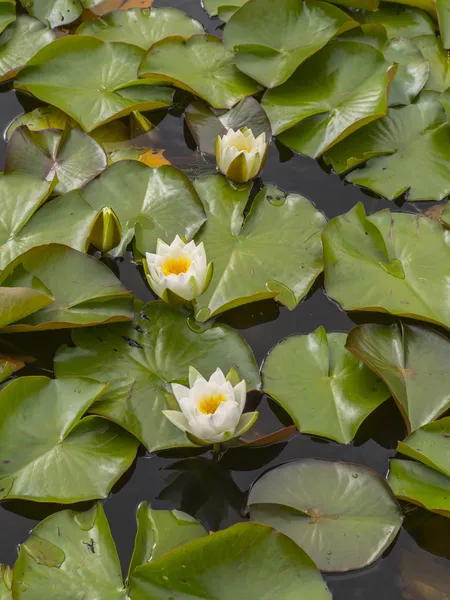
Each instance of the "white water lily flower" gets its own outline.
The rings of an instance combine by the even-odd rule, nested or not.
[[[217,136],[216,143],[216,162],[221,172],[227,176],[230,180],[240,183],[244,183],[256,177],[263,168],[267,152],[268,144],[265,133],[260,134],[256,139],[251,129],[246,128],[236,131],[230,128],[224,136]]]
[[[197,246],[194,241],[186,243],[177,235],[170,245],[158,239],[157,243],[156,254],[146,253],[147,268],[146,273],[149,284],[155,293],[164,300],[168,301],[168,290],[186,301],[190,301],[203,293],[208,285],[212,275],[212,264],[208,265],[203,242]]]
[[[178,384],[172,384],[172,390],[182,411],[170,410],[163,411],[164,415],[177,427],[195,437],[202,443],[219,443],[242,435],[251,427],[258,417],[257,412],[243,414],[246,398],[246,381],[241,379],[234,387],[230,379],[237,378],[236,372],[232,370],[227,378],[219,368],[213,373],[208,381],[191,366],[189,372],[189,387]]]

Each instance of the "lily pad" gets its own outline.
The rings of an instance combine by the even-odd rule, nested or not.
[[[4,381],[13,374],[26,366],[26,362],[34,362],[34,359],[31,357],[15,356],[11,356],[0,354],[0,382]]]
[[[130,564],[129,577],[137,567],[151,561],[156,561],[173,550],[191,541],[209,535],[204,527],[195,519],[186,513],[176,510],[152,510],[146,501],[139,505],[137,512],[137,523],[138,527],[135,542],[134,552]]]
[[[430,511],[450,517],[450,478],[441,473],[422,464],[412,461],[395,459],[391,459],[388,482],[397,498],[408,501],[423,507]]]
[[[336,41],[329,44],[303,64],[285,84],[273,90],[267,90],[261,103],[269,118],[274,133],[279,134],[278,139],[293,150],[312,157],[318,157],[336,143],[357,129],[387,113],[387,103],[388,87],[396,71],[377,49],[367,44],[349,41]]]
[[[19,0],[30,15],[40,20],[45,25],[51,28],[54,28],[67,25],[78,19],[81,15],[83,10],[83,2],[80,0]]]
[[[238,130],[248,127],[257,138],[261,133],[266,133],[266,139],[270,140],[272,135],[270,123],[264,110],[256,99],[252,97],[246,97],[229,111],[218,115],[202,101],[195,101],[185,109],[185,119],[190,131],[196,142],[198,148],[201,152],[215,156],[216,152],[216,138],[225,134],[229,129]]]
[[[50,43],[55,39],[55,34],[37,20],[25,15],[19,15],[16,21],[12,23],[0,34],[0,83],[12,79],[33,56],[39,50]]]
[[[446,49],[450,48],[450,20],[449,16],[450,8],[450,4],[448,0],[436,0],[436,7],[438,19],[440,33],[443,45]]]
[[[339,303],[346,310],[378,311],[422,320],[450,327],[450,306],[447,300],[447,279],[450,275],[450,247],[445,228],[432,220],[418,214],[392,213],[386,209],[367,217],[363,205],[359,203],[345,215],[333,218],[323,231],[322,237],[325,263],[325,287],[328,295]]]
[[[16,129],[22,126],[26,126],[31,131],[40,131],[48,129],[54,129],[63,130],[67,127],[76,128],[80,126],[65,113],[56,107],[43,105],[38,107],[32,111],[16,117],[8,127],[5,132],[5,138],[8,143]]]
[[[196,34],[203,34],[204,30],[201,23],[189,17],[181,10],[174,8],[157,8],[145,9],[133,8],[135,9],[114,11],[97,20],[86,21],[77,29],[77,34],[89,35],[94,36],[105,41],[124,42],[138,46],[146,51],[153,43],[170,36],[181,36],[187,38]]]
[[[113,485],[131,465],[135,457],[139,443],[134,437],[106,419],[95,416],[82,417],[99,395],[108,387],[92,380],[77,378],[57,380],[40,377],[19,377],[0,391],[1,416],[0,421],[0,486],[2,499],[18,498],[42,502],[72,503],[81,501],[107,497]]]
[[[28,173],[42,180],[51,181],[57,176],[57,183],[54,189],[54,193],[61,194],[83,186],[99,174],[106,168],[107,162],[106,154],[100,145],[88,135],[76,129],[68,129],[64,132],[52,129],[38,132],[33,132],[25,126],[21,126],[14,131],[7,146],[5,161],[5,172],[17,171]]]
[[[450,478],[450,417],[446,417],[437,421],[425,425],[406,438],[403,442],[398,442],[397,451],[421,462],[427,466],[439,471]]]
[[[4,332],[17,332],[90,326],[97,324],[131,320],[133,313],[133,301],[131,293],[124,287],[108,267],[92,257],[66,246],[55,244],[50,244],[33,248],[12,262],[3,273],[0,282],[2,286],[16,290],[20,288],[30,288],[54,301],[14,323],[6,326]],[[36,301],[33,297],[30,305],[35,309]]]
[[[12,600],[12,593],[10,588],[12,580],[12,570],[6,565],[2,565],[0,562],[0,600]]]
[[[236,331],[225,325],[217,324],[201,327],[194,325],[184,310],[173,308],[161,302],[149,302],[141,312],[136,313],[133,324],[109,326],[72,331],[72,338],[76,348],[61,347],[55,358],[55,370],[58,376],[85,376],[110,384],[108,391],[91,410],[121,425],[135,435],[151,451],[192,445],[188,438],[162,414],[162,410],[176,406],[169,382],[187,383],[189,366],[193,366],[207,378],[219,367],[226,373],[234,367],[241,377],[246,379],[248,389],[258,388],[260,381],[258,369],[252,353],[246,342]]]
[[[390,89],[389,96],[389,106],[406,105],[413,101],[424,87],[428,79],[430,69],[429,62],[425,59],[417,45],[413,41],[406,38],[399,37],[390,41],[384,50],[384,55],[387,60],[398,64],[397,70]]]
[[[220,39],[210,35],[196,35],[186,40],[178,35],[161,40],[153,45],[143,59],[139,69],[139,76],[156,83],[167,83],[188,91],[208,102],[212,107],[217,108],[229,109],[242,99],[255,93],[260,90],[260,86],[238,70],[235,64],[234,54],[225,50]],[[184,60],[179,60],[182,55]]]
[[[392,201],[407,191],[409,201],[439,200],[450,194],[450,127],[441,104],[433,93],[428,93],[425,100],[413,105],[391,109],[387,116],[356,132],[328,152],[325,159],[339,174],[367,161],[366,167],[352,171],[346,176],[346,180],[372,190]]]
[[[218,16],[222,21],[228,21],[229,19],[247,0],[203,0],[202,5],[207,12],[210,17]]]
[[[203,537],[172,551],[160,559],[137,568],[132,575],[130,583],[130,595],[133,600],[165,600],[170,597],[188,598],[192,600],[233,600],[238,597],[255,598],[274,598],[281,600],[304,597],[310,600],[331,600],[331,595],[318,570],[310,558],[288,538],[269,527],[255,523],[239,523],[225,530]]]
[[[354,437],[359,427],[366,417],[390,396],[390,392],[380,379],[370,372],[368,368],[345,349],[346,333],[327,333],[322,326],[315,331],[307,335],[295,335],[282,340],[269,354],[262,365],[263,387],[264,391],[277,401],[289,414],[300,431],[329,438],[342,443],[349,443]]]
[[[60,600],[73,600],[77,597],[101,600],[126,600],[127,596],[123,583],[119,559],[104,511],[100,504],[96,504],[93,508],[84,513],[70,510],[64,510],[50,516],[38,524],[27,541],[20,546],[19,556],[14,567],[13,576],[13,594],[19,600],[39,600],[56,597]]]
[[[390,545],[397,535],[403,520],[402,511],[386,483],[378,474],[363,466],[347,463],[314,459],[302,459],[285,464],[266,473],[250,488],[249,503],[251,518],[271,526],[289,536],[308,553],[322,571],[347,571],[362,568],[375,562]]]
[[[414,41],[421,51],[423,55],[430,63],[430,74],[424,89],[439,92],[444,92],[450,85],[450,66],[448,54],[443,45],[441,38],[434,35],[425,35],[414,38]]]
[[[10,24],[14,22],[16,18],[15,0],[0,0],[0,33]]]
[[[319,1],[315,1],[279,0],[275,11],[272,0],[249,0],[231,17],[225,29],[223,41],[226,48],[236,53],[236,64],[239,69],[266,87],[272,88],[285,82],[304,61],[323,47],[335,36],[357,25],[353,18],[333,5]]]
[[[435,25],[432,19],[428,13],[418,8],[412,6],[383,2],[376,11],[363,11],[354,14],[354,18],[362,23],[366,23],[381,24],[385,29],[389,39],[400,37],[413,38],[423,35],[435,35]]]
[[[213,261],[213,276],[207,291],[195,300],[196,320],[204,321],[225,311],[247,303],[270,298],[274,298],[292,310],[308,292],[322,269],[322,249],[320,236],[327,219],[305,197],[295,194],[286,195],[274,186],[266,186],[255,198],[247,215],[243,215],[248,201],[251,185],[233,186],[222,175],[212,175],[196,180],[195,185],[207,213],[207,222],[196,237],[196,241],[204,243],[209,261]]]
[[[15,322],[20,320],[54,302],[53,298],[45,292],[24,287],[0,287],[0,330]]]
[[[60,108],[78,122],[87,132],[116,118],[124,116],[135,110],[149,110],[169,106],[172,102],[172,90],[163,87],[147,85],[142,81],[136,81],[138,67],[145,52],[138,47],[122,43],[106,42],[90,36],[67,36],[55,40],[52,44],[38,52],[28,63],[15,82],[15,87],[33,94],[39,99]]]
[[[164,166],[154,169],[135,161],[124,161],[111,165],[102,175],[82,189],[82,197],[97,212],[106,205],[114,210],[120,222],[123,234],[121,243],[111,252],[115,256],[121,255],[136,235],[136,249],[142,254],[154,251],[158,238],[170,244],[177,234],[191,239],[205,221],[205,216],[202,205],[189,179],[179,170],[171,166]]]
[[[450,376],[448,369],[450,358],[450,341],[439,333],[425,326],[400,323],[389,327],[373,324],[365,324],[354,328],[349,334],[346,346],[355,356],[364,361],[369,368],[380,376],[388,386],[404,418],[409,431],[414,431],[434,420],[450,407]]]

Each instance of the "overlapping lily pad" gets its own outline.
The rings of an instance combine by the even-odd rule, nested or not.
[[[274,298],[292,310],[307,293],[322,269],[322,249],[320,235],[327,219],[305,198],[296,194],[286,195],[274,186],[267,186],[258,194],[244,219],[244,210],[247,204],[251,185],[233,186],[222,175],[212,175],[196,180],[195,185],[207,213],[207,222],[195,239],[204,243],[209,261],[213,261],[213,278],[206,292],[195,301],[196,320],[204,321],[224,311],[247,303],[270,298]]]
[[[12,573],[10,568],[6,565],[0,564],[0,600],[12,600],[11,583],[12,577]]]
[[[439,92],[444,92],[450,85],[450,72],[448,58],[448,54],[443,45],[441,38],[434,35],[425,35],[414,38],[414,42],[418,45],[423,55],[430,62],[430,74],[424,89]]]
[[[74,21],[79,18],[83,10],[84,1],[80,0],[20,0],[22,4],[29,14],[38,19],[47,26],[53,28],[66,25]]]
[[[329,44],[303,64],[286,83],[273,90],[268,90],[264,96],[262,104],[269,118],[274,133],[279,134],[279,140],[294,150],[316,158],[339,141],[357,129],[387,113],[388,86],[395,73],[392,63],[385,60],[381,52],[369,45],[351,41],[336,41]]]
[[[435,26],[433,20],[428,13],[418,8],[411,6],[383,2],[376,11],[361,11],[353,16],[362,23],[371,23],[383,25],[390,39],[400,37],[413,38],[423,35],[435,35]]]
[[[372,564],[391,544],[400,528],[403,518],[400,507],[383,479],[376,473],[362,466],[349,463],[311,459],[304,459],[285,464],[266,473],[251,488],[249,502],[251,518],[271,526],[289,536],[308,553],[322,571],[346,571],[360,568]]]
[[[95,416],[82,417],[99,395],[105,391],[106,385],[87,379],[73,378],[62,380],[52,380],[46,377],[22,377],[8,384],[0,393],[1,416],[0,421],[0,498],[5,499],[19,498],[43,502],[71,503],[80,501],[106,497],[112,486],[130,466],[135,457],[139,443],[134,437],[106,419]]]
[[[203,6],[211,17],[217,16],[224,21],[228,21],[229,19],[247,0],[203,0],[202,4]]]
[[[133,313],[133,301],[131,293],[124,287],[108,267],[90,256],[66,246],[55,244],[34,247],[13,261],[3,273],[1,279],[0,298],[5,287],[15,291],[29,288],[37,295],[21,293],[20,299],[23,305],[21,319],[4,327],[6,332],[15,332],[32,331],[73,327],[84,327],[97,324],[131,320]],[[14,308],[8,318],[19,316]],[[38,302],[44,304],[45,300],[45,305],[38,310]],[[8,291],[4,297],[8,298]]]
[[[32,57],[36,52],[51,42],[55,39],[55,34],[41,23],[37,20],[25,15],[19,15],[16,21],[12,23],[1,33],[0,40],[0,83],[12,78],[17,74],[20,70]]]
[[[135,161],[122,161],[111,166],[99,177],[82,189],[82,197],[96,212],[105,206],[111,207],[119,219],[123,233],[121,243],[111,252],[116,256],[122,254],[135,235],[136,248],[142,255],[155,250],[158,237],[169,244],[178,235],[191,239],[205,221],[205,216],[202,205],[189,179],[179,170],[171,166],[164,166],[154,169]]]
[[[77,34],[92,35],[105,41],[124,42],[138,46],[146,51],[153,43],[170,36],[181,36],[187,38],[193,35],[205,33],[202,25],[197,21],[189,17],[181,10],[174,8],[159,8],[143,9],[133,8],[135,9],[114,11],[106,15],[100,20],[92,20],[84,22],[77,30]]]
[[[52,44],[38,52],[28,63],[15,82],[17,88],[27,91],[43,101],[58,107],[72,117],[87,131],[91,130],[114,119],[128,114],[134,110],[149,110],[169,106],[172,101],[172,91],[168,88],[147,84],[143,81],[137,81],[137,70],[144,53],[143,49],[123,43],[106,42],[90,36],[68,36],[55,40]]]
[[[400,323],[389,327],[372,324],[365,324],[354,328],[349,334],[346,347],[385,381],[398,405],[409,431],[414,431],[432,421],[447,410],[450,406],[450,376],[448,369],[450,358],[450,343],[448,339],[429,327]]]
[[[0,33],[10,24],[14,22],[16,18],[15,0],[0,0]]]
[[[252,352],[242,337],[228,326],[217,324],[200,328],[191,322],[186,311],[173,308],[161,302],[151,302],[136,314],[133,324],[100,327],[74,331],[72,335],[76,348],[61,348],[55,358],[55,369],[58,376],[86,376],[102,382],[110,382],[110,387],[100,402],[92,407],[90,411],[104,416],[127,429],[143,442],[149,451],[192,445],[184,434],[164,417],[162,410],[176,406],[169,382],[187,383],[189,366],[193,366],[206,378],[218,367],[226,374],[233,366],[247,382],[248,390],[259,386],[259,374]]]
[[[322,326],[311,334],[291,336],[280,342],[269,354],[262,366],[263,386],[264,391],[278,401],[289,414],[300,431],[330,438],[342,443],[350,443],[364,419],[390,396],[390,392],[380,379],[370,371],[362,362],[351,355],[344,347],[347,334],[341,333],[327,333]]]
[[[335,218],[327,225],[322,234],[325,268],[325,287],[328,294],[346,310],[380,311],[422,320],[450,327],[450,306],[448,302],[447,282],[450,275],[450,246],[445,227],[419,214],[395,213],[385,210],[366,217],[363,205],[359,203],[346,214]]]
[[[450,417],[446,417],[437,421],[425,425],[410,435],[403,441],[398,443],[397,451],[403,454],[415,459],[436,470],[441,472],[448,477],[450,477]]]
[[[436,9],[438,18],[439,26],[439,31],[442,39],[443,45],[446,49],[450,48],[450,20],[449,16],[450,6],[448,0],[436,0]]]
[[[242,99],[255,93],[261,88],[258,84],[237,69],[235,62],[234,53],[226,51],[220,39],[210,35],[197,35],[186,40],[178,35],[161,40],[153,45],[143,59],[139,71],[139,76],[158,83],[168,83],[190,92],[206,101],[214,108],[229,109]],[[184,60],[179,60],[182,55]]]
[[[275,11],[272,0],[250,0],[243,5],[241,9],[232,16],[224,31],[224,45],[228,50],[236,52],[236,65],[240,70],[265,86],[271,88],[284,83],[305,60],[323,47],[335,36],[358,25],[351,17],[333,5],[319,1],[298,2],[294,0],[279,0]]]
[[[104,150],[96,141],[86,134],[76,129],[68,129],[64,132],[53,129],[35,132],[31,131],[24,125],[14,131],[8,144],[5,159],[5,172],[16,171],[28,173],[40,179],[50,181],[57,177],[57,182],[53,192],[61,194],[83,186],[106,168],[107,160]]]

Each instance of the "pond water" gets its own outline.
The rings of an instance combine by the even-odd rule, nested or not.
[[[116,486],[104,505],[125,573],[132,551],[135,533],[135,511],[139,502],[147,500],[153,508],[177,508],[193,515],[212,531],[246,519],[245,511],[247,491],[254,480],[269,468],[293,459],[312,457],[335,459],[365,465],[385,476],[388,468],[388,459],[394,455],[397,441],[405,437],[406,429],[392,398],[372,414],[360,429],[354,442],[346,446],[307,435],[296,434],[291,440],[262,448],[229,450],[219,462],[213,461],[210,453],[165,452],[147,457],[142,453],[133,466]],[[343,575],[327,575],[326,579],[335,600],[380,600],[416,599],[434,600],[450,597],[450,519],[408,505],[404,525],[396,541],[379,562],[369,568]],[[355,323],[381,320],[377,315],[346,314],[325,295],[320,277],[312,291],[292,312],[270,300],[231,310],[219,319],[238,329],[250,344],[259,364],[280,339],[296,333],[309,333],[322,324],[328,331],[349,331]],[[347,211],[359,201],[363,202],[369,214],[384,208],[414,212],[422,211],[426,205],[396,204],[370,196],[354,186],[344,184],[337,175],[330,174],[317,162],[294,154],[285,148],[272,144],[264,174],[264,183],[272,182],[287,192],[296,192],[305,196],[330,218]],[[151,115],[159,120],[159,143],[171,163],[191,174],[212,168],[194,151],[192,141],[185,129],[182,112],[189,99],[177,91],[175,109]],[[41,519],[64,506],[9,501],[0,506],[0,563],[13,564],[18,544],[25,540],[30,529]],[[61,343],[70,343],[69,333],[65,331],[34,334],[11,334],[2,343],[12,342],[24,352],[36,357],[37,361],[20,374],[51,375],[53,354]],[[147,301],[155,299],[129,254],[112,265],[124,284],[140,299]],[[262,412],[257,427],[263,433],[273,431],[291,422],[285,412],[265,397],[254,393],[249,400]],[[219,21],[209,19],[200,6],[199,0],[157,1],[154,6],[177,6],[202,22],[210,33],[218,33]],[[4,90],[0,95],[0,126],[4,129],[12,119],[24,110],[13,91]],[[5,144],[0,145],[0,159],[3,165]],[[446,596],[433,592],[433,586]]]

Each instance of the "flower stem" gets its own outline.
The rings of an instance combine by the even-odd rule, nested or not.
[[[221,451],[221,443],[219,442],[213,444],[213,453],[215,454],[219,454]]]

